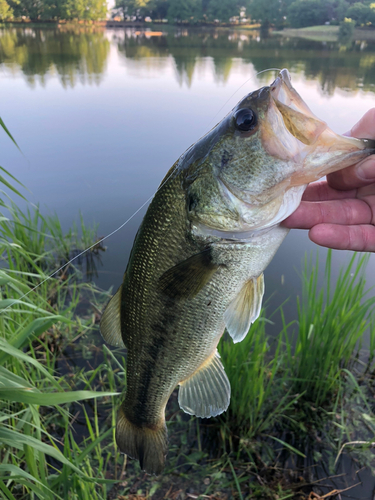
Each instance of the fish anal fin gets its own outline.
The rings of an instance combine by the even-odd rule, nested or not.
[[[142,470],[149,474],[159,474],[164,470],[165,459],[168,449],[168,444],[167,429],[165,424],[164,415],[160,420],[159,425],[141,426],[135,426],[126,416],[123,407],[120,407],[117,420],[116,431],[116,441],[121,451],[130,457],[139,460],[140,464]]]
[[[193,298],[211,279],[220,266],[212,262],[210,249],[205,250],[192,256],[166,271],[159,279],[159,289],[166,295],[172,298]]]
[[[242,341],[247,334],[252,323],[259,317],[264,291],[264,278],[263,273],[257,278],[252,278],[245,282],[239,293],[232,301],[229,305],[224,314],[224,319],[226,326],[228,332],[232,338],[234,343]]]
[[[121,332],[121,298],[122,284],[115,294],[111,299],[107,305],[101,318],[100,325],[100,331],[102,336],[107,343],[113,346],[118,347],[125,347],[122,337]]]
[[[178,401],[181,409],[187,413],[203,418],[207,418],[219,415],[227,409],[229,405],[231,391],[230,384],[217,351],[189,378],[181,382],[178,397]]]

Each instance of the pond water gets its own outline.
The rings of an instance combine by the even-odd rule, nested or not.
[[[78,219],[80,210],[87,224],[98,223],[98,236],[105,236],[121,225],[152,196],[165,173],[186,148],[195,142],[229,111],[243,95],[272,81],[275,73],[256,73],[269,68],[289,68],[294,86],[316,115],[327,122],[337,132],[345,132],[370,108],[375,106],[375,42],[356,41],[345,44],[281,38],[261,38],[259,32],[247,31],[163,28],[159,33],[140,32],[135,29],[108,30],[98,29],[36,29],[27,27],[0,29],[0,115],[20,146],[22,155],[4,134],[0,134],[1,153],[0,164],[18,178],[31,191],[26,193],[28,199],[40,205],[44,214],[56,212],[66,230]],[[292,231],[265,272],[267,309],[270,313],[291,296],[289,316],[295,315],[294,297],[300,290],[300,272],[305,253],[316,250],[304,231]],[[108,239],[96,281],[102,288],[119,287],[135,234],[145,212],[144,208],[118,232]],[[333,276],[349,261],[352,253],[335,251],[333,257]],[[367,269],[369,285],[374,285],[375,255],[372,255]],[[324,264],[326,250],[320,249],[320,260]]]
[[[375,43],[356,41],[347,46],[332,42],[316,42],[299,39],[261,38],[258,32],[221,30],[168,30],[157,36],[132,30],[81,30],[14,28],[0,30],[0,115],[18,142],[23,156],[5,135],[1,133],[1,165],[15,175],[31,192],[26,194],[29,200],[40,204],[44,213],[57,213],[65,229],[70,227],[81,211],[86,223],[97,222],[99,236],[107,235],[131,216],[154,192],[165,173],[182,152],[219,121],[245,93],[271,82],[276,74],[272,72],[256,75],[259,71],[274,67],[287,67],[290,71],[294,85],[315,113],[338,132],[346,132],[375,102]],[[300,282],[298,275],[305,252],[316,250],[304,231],[292,231],[266,272],[267,299],[272,295],[270,310],[294,293]],[[123,229],[106,241],[107,248],[97,282],[104,288],[120,284],[135,233],[146,210],[142,209]],[[350,253],[336,251],[334,257],[335,272],[350,258]],[[375,256],[371,256],[368,273],[375,270]],[[320,250],[323,262],[326,250]]]

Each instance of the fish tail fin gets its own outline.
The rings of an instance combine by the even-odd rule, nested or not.
[[[131,457],[139,460],[141,469],[150,474],[160,474],[164,468],[168,445],[167,429],[165,424],[164,415],[159,425],[144,427],[139,427],[133,424],[125,415],[123,408],[121,407],[118,414],[116,429],[116,441],[121,451]]]

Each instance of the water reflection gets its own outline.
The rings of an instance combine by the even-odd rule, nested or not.
[[[110,44],[104,30],[81,30],[16,28],[0,30],[0,63],[6,71],[14,74],[21,70],[29,85],[33,88],[38,81],[42,86],[46,85],[47,79],[56,73],[63,87],[74,87],[78,81],[82,83],[93,83],[100,84],[103,77],[110,48]]]
[[[174,60],[178,75],[179,82],[191,85],[196,65],[204,58],[211,58],[214,64],[213,69],[216,81],[225,83],[228,79],[235,61],[252,64],[257,72],[269,67],[287,67],[294,73],[303,73],[306,79],[319,81],[324,94],[332,95],[336,87],[348,91],[357,91],[359,88],[366,91],[375,91],[375,42],[354,41],[343,44],[339,42],[320,42],[303,39],[262,38],[258,32],[243,32],[192,30],[184,30],[166,34],[161,37],[150,37],[129,31],[113,35],[113,40],[117,45],[118,51],[128,59],[154,58],[153,64],[162,69],[160,59],[171,55]],[[266,80],[268,75],[259,78]]]
[[[225,84],[235,67],[251,64],[257,72],[269,67],[287,67],[295,74],[301,73],[306,79],[319,81],[322,93],[332,95],[336,87],[345,91],[375,91],[375,42],[363,41],[323,42],[292,38],[263,37],[256,31],[245,32],[229,30],[187,29],[171,30],[153,37],[151,32],[130,30],[76,29],[48,29],[14,28],[0,30],[0,64],[3,70],[12,74],[20,70],[31,87],[40,82],[43,86],[56,72],[63,87],[74,86],[78,83],[100,84],[105,72],[111,46],[135,72],[166,71],[173,63],[178,84],[191,86],[195,73],[203,68],[211,72],[216,82]],[[267,80],[269,75],[261,75],[260,79]],[[132,61],[138,61],[143,64],[132,65]]]

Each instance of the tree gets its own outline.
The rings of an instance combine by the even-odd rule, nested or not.
[[[7,0],[0,0],[0,20],[3,21],[12,17],[13,15],[13,11],[12,9],[6,1]]]
[[[86,19],[97,21],[98,20],[102,20],[106,18],[107,12],[107,4],[106,0],[87,0],[87,2]]]
[[[153,4],[151,0],[116,0],[115,8],[122,9],[124,20],[126,16],[143,16],[147,15],[151,13],[150,9],[151,9]]]
[[[260,21],[263,27],[267,27],[271,24],[282,25],[284,21],[284,16],[286,16],[287,9],[290,4],[292,0],[248,0],[247,10],[254,21]]]
[[[67,0],[66,7],[66,18],[69,19],[74,19],[81,20],[85,19],[85,14],[88,7],[87,2],[87,0]]]
[[[375,24],[375,4],[365,5],[359,2],[357,2],[350,6],[346,13],[346,17],[353,19],[356,23],[356,25],[360,25],[370,23]]]
[[[328,12],[329,4],[332,3],[325,0],[297,0],[290,5],[287,12],[287,19],[292,26],[297,28],[316,25],[321,25],[330,20]]]
[[[231,17],[239,15],[239,9],[240,7],[237,0],[210,0],[207,7],[207,16],[209,20],[213,20],[217,19],[222,22],[228,22]]]
[[[150,13],[152,19],[165,19],[167,16],[167,14],[169,6],[169,0],[152,0],[149,5]]]
[[[31,20],[35,20],[40,19],[43,13],[44,9],[44,5],[42,0],[22,0],[22,2],[18,0],[7,0],[8,4],[12,8],[14,13],[14,17],[20,17],[24,16],[30,18]]]
[[[44,8],[41,17],[42,19],[55,20],[63,19],[67,17],[66,12],[66,0],[44,0]]]
[[[168,20],[171,22],[177,22],[186,21],[190,23],[195,23],[202,19],[203,16],[201,0],[170,0],[170,2],[167,14]]]

